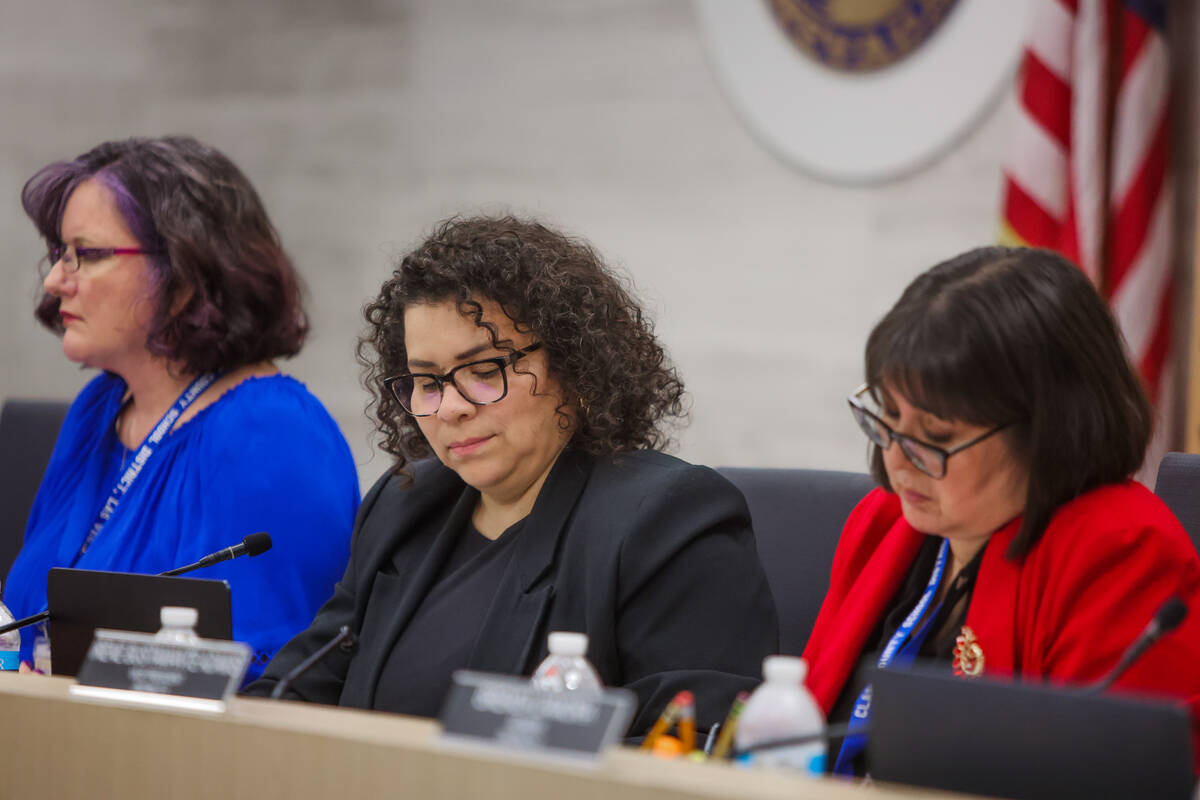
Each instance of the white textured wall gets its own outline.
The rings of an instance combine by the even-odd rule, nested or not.
[[[255,3],[113,0],[104,3],[0,1],[0,239],[5,257],[0,300],[0,396],[70,397],[87,378],[61,357],[56,340],[36,326],[30,314],[39,244],[18,205],[18,188],[33,171],[50,160],[77,154],[104,139],[136,134],[190,133],[227,151],[254,180],[309,285],[315,333],[303,355],[288,365],[331,408],[356,452],[365,482],[387,466],[371,449],[353,350],[362,304],[387,274],[387,254],[414,242],[435,220],[456,212],[510,210],[534,214],[588,238],[633,276],[693,394],[693,419],[676,452],[710,464],[863,468],[864,444],[845,407],[844,395],[858,383],[866,332],[914,275],[938,259],[993,238],[1009,107],[1002,104],[956,149],[917,176],[876,188],[829,187],[781,164],[757,145],[734,116],[707,67],[691,4],[680,0],[466,2],[462,0],[263,0]]]

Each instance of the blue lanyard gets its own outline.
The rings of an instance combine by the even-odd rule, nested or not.
[[[195,378],[171,406],[151,431],[136,452],[130,464],[119,477],[108,498],[99,511],[89,532],[72,563],[76,563],[87,551],[116,510],[121,500],[132,486],[159,444],[182,414],[218,377],[217,373],[208,373]]]
[[[930,579],[921,597],[883,649],[878,662],[880,668],[895,666],[906,668],[913,663],[941,607],[940,603],[914,634],[914,629],[931,603],[942,580],[948,553],[948,540],[943,539]],[[872,686],[868,685],[863,690],[856,701],[848,726],[848,730],[833,769],[834,774],[853,776],[854,771],[853,761],[866,746],[866,733],[862,730],[869,722],[870,714]]]

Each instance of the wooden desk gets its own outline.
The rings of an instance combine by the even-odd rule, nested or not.
[[[223,716],[202,716],[91,703],[68,695],[69,679],[0,673],[0,742],[7,766],[2,795],[17,798],[221,798],[352,800],[387,797],[441,800],[445,798],[610,800],[699,800],[711,798],[789,798],[879,798],[885,800],[953,795],[891,787],[868,787],[767,771],[659,760],[635,751],[614,751],[595,768],[523,759],[507,753],[451,748],[438,739],[438,726],[430,720],[277,701],[237,699]]]

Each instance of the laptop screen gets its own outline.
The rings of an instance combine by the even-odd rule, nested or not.
[[[1187,707],[1164,700],[1048,688],[1044,686],[952,677],[944,667],[935,674],[925,670],[875,670],[868,751],[869,773],[877,780],[1011,798],[1070,798],[1123,797],[1190,798],[1193,784],[1191,734]]]
[[[182,606],[198,609],[196,632],[202,638],[232,640],[231,596],[228,585],[225,581],[62,568],[49,570],[47,587],[52,674],[73,676],[77,674],[91,644],[94,629],[101,628],[152,633],[160,629],[160,611],[162,606]]]

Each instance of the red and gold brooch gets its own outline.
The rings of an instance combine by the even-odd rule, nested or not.
[[[954,650],[953,671],[956,676],[972,678],[977,677],[983,673],[985,660],[983,651],[974,633],[970,627],[964,625],[956,639],[956,645]]]

